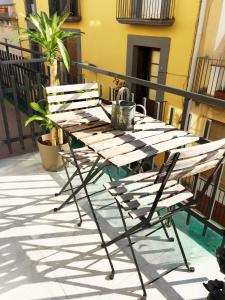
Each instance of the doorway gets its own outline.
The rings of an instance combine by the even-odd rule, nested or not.
[[[158,83],[159,68],[160,54],[160,49],[156,48],[147,47],[139,46],[135,46],[135,50],[137,53],[137,65],[135,77],[143,79],[154,83]],[[135,85],[133,90],[135,94],[136,98],[139,103],[141,103],[141,99],[144,97],[149,100],[146,102],[146,106],[148,113],[152,112],[154,109],[154,105],[156,98],[156,91],[143,86],[137,85]]]
[[[127,70],[126,72],[128,76],[136,77],[142,79],[156,83],[165,84],[166,80],[166,74],[168,62],[170,43],[170,39],[166,37],[165,38],[157,37],[144,36],[128,35],[127,54]],[[163,91],[158,91],[142,86],[134,84],[127,83],[128,88],[135,94],[135,102],[141,105],[143,97],[147,98],[146,106],[148,115],[153,115],[155,105],[155,101],[161,102],[163,106],[164,96]],[[158,117],[162,118],[162,114]]]

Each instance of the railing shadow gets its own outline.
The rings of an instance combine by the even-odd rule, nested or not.
[[[0,293],[2,298],[12,295],[16,296],[17,291],[24,289],[24,293],[19,300],[25,299],[25,294],[32,290],[34,296],[41,300],[60,299],[88,299],[102,297],[113,297],[136,299],[140,296],[140,288],[135,269],[129,254],[129,249],[125,243],[110,248],[117,275],[113,281],[104,280],[110,271],[104,251],[99,245],[100,241],[95,225],[91,218],[90,210],[85,199],[78,201],[85,215],[83,225],[79,229],[75,223],[77,216],[74,206],[70,205],[60,212],[54,214],[52,210],[61,200],[52,196],[59,188],[60,183],[64,180],[61,173],[56,174],[52,177],[50,173],[39,173],[31,172],[32,167],[28,168],[27,176],[22,159],[18,168],[11,168],[5,179],[4,168],[0,173],[0,213],[1,217],[0,228]],[[159,242],[163,238],[158,232],[156,235],[148,237],[147,242],[140,240],[141,247],[138,251],[138,256],[146,282],[150,282],[160,274],[159,270],[167,270],[175,267],[176,261],[163,261],[158,258],[168,253],[174,253],[174,249],[169,242],[169,247],[164,247],[165,241]],[[167,299],[183,299],[175,289],[174,285],[206,282],[207,277],[198,277],[191,279],[185,279],[170,283],[166,280],[158,281],[147,286],[149,297],[155,291]],[[113,205],[97,212],[101,225],[108,237],[112,237],[123,229],[119,216]],[[101,193],[92,198],[93,204],[98,206],[101,202],[105,204],[113,200],[109,196]],[[148,250],[149,243],[154,244],[160,242],[161,246],[152,247]],[[149,262],[150,255],[157,257],[156,261]],[[56,292],[51,294],[54,287]],[[42,293],[42,286],[46,287]]]

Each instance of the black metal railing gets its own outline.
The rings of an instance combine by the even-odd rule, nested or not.
[[[42,82],[47,82],[49,77],[48,76],[47,71],[45,67],[44,62],[40,63],[39,61],[35,63],[35,62],[29,65],[25,63],[16,64],[16,61],[22,61],[26,59],[23,55],[24,52],[28,53],[32,56],[34,56],[41,59],[42,55],[40,52],[34,51],[14,45],[2,42],[0,42],[0,45],[5,46],[5,50],[0,50],[0,62],[8,61],[12,61],[12,65],[8,66],[1,65],[1,70],[0,74],[1,80],[1,84],[6,87],[10,87],[10,75],[14,75],[17,84],[22,85],[24,84],[24,77],[27,76],[32,80],[37,72],[41,75]],[[21,55],[15,54],[10,51],[12,49],[21,50]]]
[[[204,219],[203,235],[205,235],[207,226],[210,224],[209,228],[213,226],[216,227],[221,226],[221,228],[225,227],[225,191],[223,187],[219,187],[215,186],[216,182],[211,183],[205,195],[199,201],[196,206],[191,208],[187,218],[187,223],[189,223],[190,218],[191,214],[201,220]],[[206,177],[199,177],[197,181],[196,178],[192,176],[193,177],[184,178],[181,183],[190,191],[197,194],[200,193],[206,182]]]
[[[24,134],[21,115],[18,100],[18,96],[23,90],[24,96],[24,100],[29,103],[31,100],[36,101],[43,99],[45,91],[45,84],[41,84],[40,73],[36,80],[30,81],[27,75],[23,85],[18,85],[15,79],[17,69],[14,65],[20,65],[30,69],[32,64],[39,62],[43,64],[43,58],[23,60],[0,61],[1,75],[10,78],[8,83],[11,87],[0,87],[0,104],[3,117],[3,125],[5,132],[5,137],[0,143],[8,147],[9,153],[13,153],[13,142],[20,143],[22,149],[26,148],[24,141],[31,138],[34,146],[37,132],[34,127],[30,126],[30,134]],[[99,74],[100,77],[107,76],[125,81],[126,84],[137,84],[155,90],[161,90],[168,98],[168,94],[175,95],[176,102],[183,101],[183,108],[181,116],[179,116],[180,121],[180,128],[188,131],[191,121],[191,102],[200,103],[214,106],[221,109],[225,109],[225,101],[208,96],[195,93],[160,84],[150,82],[146,80],[120,74],[106,70],[101,69],[87,64],[72,61],[72,65],[76,65],[83,70],[88,70],[88,74],[93,74],[97,81]],[[224,234],[224,224],[220,221],[225,219],[225,211],[224,207],[225,197],[220,185],[220,181],[221,169],[215,180],[206,195],[208,201],[203,201],[206,207],[202,208],[202,203],[198,203],[197,207],[188,209],[188,218],[187,223],[192,215],[196,216],[204,225],[204,229],[203,233],[204,235],[209,227],[222,235]],[[16,119],[19,135],[16,137],[12,137],[9,129],[10,125],[9,121],[7,120],[5,95],[11,92],[13,105],[16,109]],[[201,181],[205,179],[195,176],[192,180],[191,186],[187,181],[186,187],[192,189],[195,194],[201,189]],[[206,126],[202,129],[202,133],[196,133],[201,137],[199,142],[203,143],[207,142],[209,127],[206,122]],[[172,108],[170,114],[168,123],[174,125],[174,108]],[[101,87],[100,92],[103,98],[108,98],[104,94],[108,87]],[[158,104],[157,116],[163,116],[160,112],[164,107]],[[63,67],[59,68],[60,75],[63,71]],[[177,107],[181,104],[177,102]],[[85,81],[89,81],[86,77]],[[32,112],[28,112],[29,116]],[[217,214],[215,210],[219,211]],[[219,213],[223,215],[218,216]]]
[[[225,60],[218,59],[214,59],[207,57],[199,57],[197,61],[197,63],[194,80],[193,91],[199,93],[208,95],[225,100]]]
[[[117,0],[116,18],[118,22],[126,24],[139,24],[160,25],[172,25],[175,20],[174,16],[175,4],[175,0]]]
[[[49,13],[51,17],[56,11],[59,14],[57,15],[62,15],[69,11],[70,15],[66,21],[69,22],[77,22],[81,20],[81,14],[80,5],[80,1],[78,0],[60,0],[62,1],[54,0],[49,0]]]
[[[25,59],[22,54],[22,52],[26,52],[39,58],[41,57],[41,53],[33,51],[28,49],[5,43],[1,42],[0,41],[0,45],[5,47],[5,49],[0,51],[0,63],[6,61],[11,61],[12,63],[8,65],[0,64],[0,82],[2,87],[6,88],[10,88],[12,85],[12,75],[16,87],[25,86],[26,82],[26,78],[29,78],[30,85],[35,85],[37,81],[36,73],[39,73],[40,84],[46,84],[49,82],[48,78],[47,70],[44,65],[44,62],[39,62],[30,64],[22,63]],[[25,90],[21,89],[17,91],[18,104],[23,111],[26,112],[29,110],[27,101],[25,101],[26,97]],[[14,50],[21,50],[21,55],[18,55],[11,52],[12,48]],[[21,63],[17,64],[18,61],[21,61]]]

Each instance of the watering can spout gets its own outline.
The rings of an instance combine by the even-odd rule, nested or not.
[[[128,88],[127,87],[124,87],[120,88],[117,94],[116,100],[118,101],[119,100],[124,100],[129,101],[130,99],[130,92]]]

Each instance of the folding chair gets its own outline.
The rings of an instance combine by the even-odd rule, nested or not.
[[[101,245],[105,248],[122,239],[127,238],[129,245],[142,288],[143,292],[142,299],[146,299],[146,291],[131,239],[131,235],[156,225],[160,224],[159,228],[163,229],[169,241],[174,241],[169,236],[163,222],[169,219],[173,228],[177,242],[183,258],[184,263],[188,270],[192,272],[194,268],[190,267],[187,261],[173,218],[174,214],[189,207],[197,203],[200,198],[203,197],[214,177],[224,162],[225,154],[225,139],[187,148],[173,150],[169,152],[168,158],[158,171],[157,169],[127,177],[120,180],[107,183],[104,186],[115,198],[123,224],[124,232],[110,241]],[[209,169],[213,170],[200,193],[194,198],[193,194],[178,182],[181,178],[201,173]],[[135,225],[127,227],[126,219],[131,219],[135,220]]]
[[[60,128],[77,126],[99,120],[98,116],[86,112],[84,109],[101,107],[103,114],[106,113],[104,109],[101,105],[101,100],[99,99],[98,84],[96,83],[86,83],[82,84],[78,84],[55,86],[46,87],[47,99],[49,106],[49,110],[51,114],[51,118]],[[96,224],[100,237],[103,243],[103,237],[89,196],[87,190],[81,170],[83,171],[90,167],[88,174],[91,173],[100,161],[98,155],[86,147],[75,149],[74,150],[73,145],[75,138],[71,137],[68,132],[64,132],[70,147],[70,151],[66,152],[61,150],[60,153],[64,162],[65,169],[68,180],[56,196],[65,191],[68,186],[70,186],[71,191],[75,205],[76,205],[80,221],[77,226],[80,226],[82,222],[82,218],[76,197],[74,195],[74,190],[72,183],[73,178],[77,175],[81,178],[81,186],[84,190]],[[75,167],[75,171],[72,176],[70,176],[67,168],[67,162],[72,163]],[[59,207],[54,209],[54,211],[58,211],[71,201],[70,195]],[[114,275],[114,270],[107,249],[105,249],[110,264],[111,270],[110,279],[112,279]]]
[[[99,106],[101,102],[99,99],[98,87],[98,83],[86,83],[84,84],[79,84],[56,86],[50,87],[46,87],[47,99],[49,106],[49,112],[56,114],[55,119],[57,123],[62,127],[75,126],[79,124],[79,120],[76,119],[79,115],[79,110],[80,110],[80,117],[84,116],[83,112],[79,109],[93,108]],[[97,158],[97,154],[96,154],[74,138],[71,144],[78,144],[78,147],[72,151],[76,153],[78,158],[80,169],[86,169],[89,167],[91,167]],[[64,164],[68,180],[58,193],[54,194],[57,196],[63,193],[69,185],[72,192],[73,190],[71,182],[77,174],[77,169],[74,173],[70,178],[68,172],[66,165],[66,161],[74,164],[73,156],[71,151],[67,152],[61,150],[59,153],[62,157],[65,163]],[[80,119],[80,124],[88,123],[99,119],[95,116],[93,116],[86,114],[84,118]],[[63,208],[67,203],[65,202],[53,211],[57,211]],[[74,115],[72,111],[75,111],[78,115],[74,119]],[[79,213],[79,207],[78,210]]]

